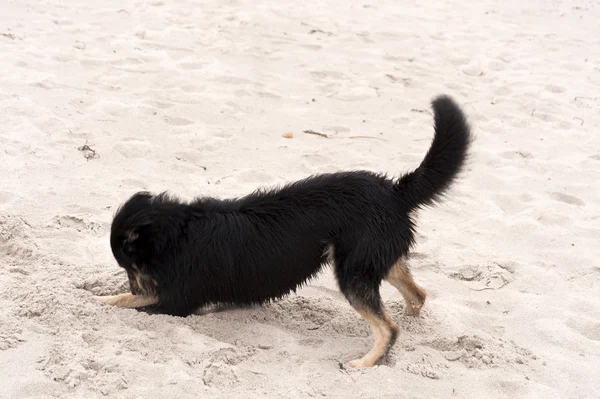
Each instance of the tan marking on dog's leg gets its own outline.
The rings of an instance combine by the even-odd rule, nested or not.
[[[426,294],[424,290],[415,283],[410,273],[400,260],[395,263],[386,276],[386,280],[400,292],[406,303],[405,315],[418,316],[423,305],[426,299]]]
[[[361,315],[370,325],[375,337],[375,343],[369,352],[361,358],[348,362],[346,366],[350,368],[365,368],[374,366],[388,351],[395,342],[400,330],[397,324],[391,319],[386,310],[382,307],[382,316],[378,315],[371,310],[364,308],[355,307]]]
[[[95,296],[94,298],[97,300],[110,305],[123,308],[132,308],[143,307],[153,305],[158,303],[158,297],[153,297],[141,295],[133,295],[129,293],[116,295],[108,296]]]

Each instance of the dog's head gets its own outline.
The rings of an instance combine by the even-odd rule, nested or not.
[[[182,204],[163,193],[155,196],[145,192],[140,192],[134,195],[119,208],[112,222],[110,242],[112,252],[118,264],[127,271],[132,294],[156,294],[161,276],[161,267],[166,259],[176,247],[176,239],[181,230],[180,227],[184,220],[182,213]]]

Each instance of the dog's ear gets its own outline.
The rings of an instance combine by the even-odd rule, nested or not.
[[[130,258],[134,257],[138,250],[137,241],[139,237],[139,233],[136,230],[138,229],[129,229],[125,234],[122,244],[121,249],[126,256]]]

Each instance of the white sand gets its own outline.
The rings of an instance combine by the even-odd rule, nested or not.
[[[348,398],[559,398],[600,398],[600,189],[600,5],[589,0],[444,2],[354,1],[162,1],[4,0],[0,10],[0,52],[0,396],[8,398],[141,398],[290,398],[321,397]],[[112,258],[108,242],[110,222],[116,207],[136,190],[169,191],[188,199],[196,195],[240,196],[260,186],[287,182],[313,173],[359,168],[396,173],[417,167],[431,141],[433,120],[427,110],[431,97],[443,92],[454,96],[465,108],[478,135],[470,168],[444,205],[421,213],[419,240],[413,262],[414,276],[430,294],[421,319],[402,317],[402,297],[388,285],[382,286],[386,304],[404,331],[386,363],[371,370],[349,372],[338,365],[363,354],[373,342],[367,326],[338,293],[330,271],[294,296],[266,307],[195,315],[184,319],[111,308],[92,301],[92,295],[126,291],[126,279]],[[87,142],[100,157],[86,160],[90,152],[77,150]],[[331,135],[330,139],[301,133],[308,128]]]

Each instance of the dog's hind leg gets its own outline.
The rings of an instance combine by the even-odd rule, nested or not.
[[[350,361],[345,366],[351,368],[362,368],[374,366],[389,350],[395,342],[399,333],[399,328],[396,323],[392,320],[381,302],[379,291],[379,284],[359,283],[354,280],[350,285],[340,284],[340,288],[352,306],[369,324],[373,332],[375,338],[375,342],[370,351],[361,358]]]
[[[345,365],[350,368],[364,368],[374,366],[389,350],[394,344],[399,334],[399,328],[396,323],[392,321],[389,315],[381,303],[378,308],[374,308],[358,298],[354,298],[350,301],[352,305],[369,324],[375,337],[375,341],[371,349],[362,358],[353,360]]]
[[[405,315],[418,316],[426,298],[426,294],[424,290],[415,283],[406,264],[399,260],[392,266],[385,279],[400,292],[406,302]]]
[[[158,299],[157,297],[141,295],[133,295],[129,293],[116,295],[108,296],[95,296],[94,298],[97,300],[110,305],[123,308],[136,308],[154,305],[158,303]]]

